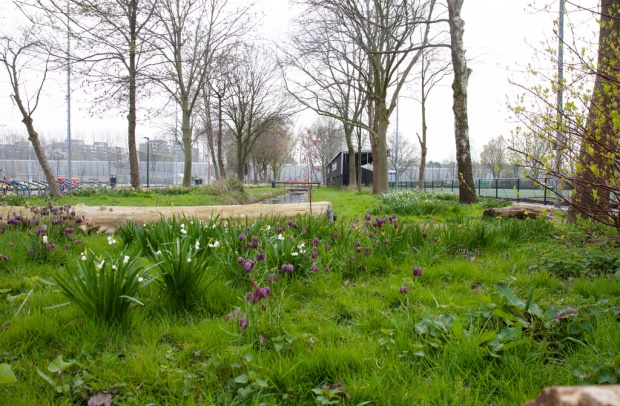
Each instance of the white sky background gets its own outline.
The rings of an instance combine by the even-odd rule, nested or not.
[[[506,97],[513,93],[507,79],[531,62],[534,54],[533,46],[540,47],[539,43],[545,39],[553,40],[553,18],[557,17],[558,0],[548,1],[553,13],[532,13],[528,0],[466,0],[461,14],[465,22],[465,44],[470,67],[473,71],[468,88],[468,108],[472,156],[477,157],[484,144],[497,135],[509,136],[513,124],[507,122]],[[450,75],[431,92],[427,107],[428,129],[428,161],[455,160],[451,87],[452,79]],[[119,140],[118,146],[126,146],[126,121],[119,112],[112,111],[103,119],[89,117],[87,112],[88,96],[78,89],[72,96],[72,138],[90,142],[104,133],[111,134]],[[46,96],[34,116],[35,127],[43,137],[66,138],[66,116],[65,75],[61,74],[46,84]],[[261,0],[261,11],[265,13],[264,24],[265,35],[276,39],[286,33],[289,16],[294,12],[287,0]],[[14,133],[26,135],[19,112],[12,104],[6,74],[2,69],[0,73],[0,126],[0,134],[6,135]],[[400,100],[399,113],[399,135],[417,144],[415,134],[421,132],[420,103],[404,96]],[[139,120],[138,125],[138,142],[145,136],[156,138],[162,137],[160,126],[154,126],[152,120]],[[10,0],[0,0],[0,25],[5,29],[16,19]],[[297,127],[300,131],[310,124],[315,117],[312,113],[301,113],[297,120]],[[396,114],[391,117],[391,132],[395,130]],[[413,92],[405,89],[402,95],[411,96]]]

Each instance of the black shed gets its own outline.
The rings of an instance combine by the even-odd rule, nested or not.
[[[345,151],[340,151],[326,167],[326,186],[339,187],[348,186],[350,182],[349,169],[349,153]],[[362,167],[362,184],[366,186],[372,185],[373,181],[373,175],[372,166],[373,160],[371,151],[361,151],[361,153],[355,153],[356,157],[362,157],[358,161]]]

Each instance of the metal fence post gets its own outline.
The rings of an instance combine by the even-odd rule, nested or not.
[[[496,177],[495,181],[496,185],[496,196],[495,196],[497,200],[498,196],[498,180]]]
[[[517,178],[517,202],[520,202],[520,180],[521,179]]]
[[[547,202],[547,184],[548,178],[545,178],[544,189],[544,203],[546,206]]]
[[[481,196],[481,179],[479,179],[478,182],[478,196]]]

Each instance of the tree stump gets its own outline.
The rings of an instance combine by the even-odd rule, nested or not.
[[[531,219],[543,217],[549,220],[556,220],[550,208],[540,207],[532,205],[523,205],[519,204],[500,208],[490,208],[484,211],[483,218],[488,217],[504,218]]]
[[[620,385],[603,385],[601,386],[585,386],[563,387],[552,387],[544,389],[542,393],[535,399],[524,403],[523,406],[620,406]]]

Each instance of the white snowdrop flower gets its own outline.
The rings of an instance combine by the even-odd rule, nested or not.
[[[98,264],[96,265],[97,269],[102,269],[105,262],[105,260],[103,260]]]
[[[159,249],[156,253],[157,256],[162,255],[161,251]]]
[[[82,261],[86,261],[87,257],[84,255],[82,255],[81,258]]]
[[[294,256],[298,256],[298,252],[292,252],[291,255]]]
[[[145,223],[143,223],[143,227],[146,227],[148,225]]]
[[[110,267],[114,270],[117,270],[117,266],[116,265],[112,265],[112,267]]]
[[[180,231],[180,233],[184,235],[188,233],[187,232],[186,230],[182,228]]]
[[[216,240],[214,243],[210,243],[207,245],[211,248],[216,248],[220,246],[219,241]]]
[[[142,277],[138,277],[138,279],[137,279],[139,283],[143,282],[144,280],[144,278]]]
[[[123,264],[127,264],[129,261],[130,257],[128,256],[124,256],[123,260]]]
[[[284,240],[284,238],[282,234],[280,233],[277,238],[279,240]]]
[[[213,224],[212,227],[214,230],[217,226],[217,224]]]
[[[46,235],[45,234],[42,238],[42,242],[43,244],[47,244],[48,242],[48,236]]]
[[[270,231],[271,230],[271,226],[269,225],[268,224],[265,228],[266,231]]]
[[[181,223],[180,226],[181,229],[184,229],[185,228],[185,224],[183,223]]]
[[[298,249],[299,247],[300,249],[304,247],[305,247],[305,243],[304,242],[300,242],[298,245]]]
[[[190,221],[190,225],[193,225],[193,221]]]
[[[198,240],[197,240],[195,244],[195,249],[198,250],[200,249],[200,244]]]
[[[187,259],[188,264],[190,262],[192,262],[192,260],[189,256]]]

